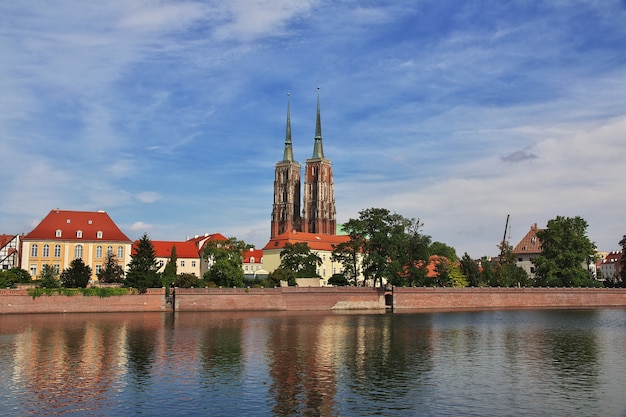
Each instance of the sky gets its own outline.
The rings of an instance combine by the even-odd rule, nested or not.
[[[320,95],[324,156],[332,161],[338,225],[358,216],[361,210],[378,206],[423,222],[422,232],[473,257],[498,255],[507,216],[511,215],[506,237],[514,246],[536,222],[540,228],[557,216],[580,216],[588,222],[587,236],[603,251],[617,250],[626,226],[626,0],[467,0],[352,1],[314,0],[146,1],[20,0],[0,3],[0,234],[28,233],[51,209],[105,211],[133,241],[146,233],[154,240],[183,240],[196,234],[221,233],[263,247],[269,238],[275,164],[283,157],[287,103],[290,99],[294,158],[303,164],[312,156],[317,99]]]

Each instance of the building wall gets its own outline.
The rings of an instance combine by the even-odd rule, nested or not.
[[[126,270],[127,265],[130,261],[131,243],[127,242],[83,241],[41,240],[29,240],[23,239],[21,253],[22,258],[21,262],[22,268],[28,271],[33,279],[37,279],[44,265],[50,265],[61,273],[64,269],[69,267],[71,262],[76,258],[76,251],[79,244],[82,248],[82,258],[84,263],[92,268],[92,280],[96,280],[98,271],[106,261],[107,251],[110,246],[119,263]],[[33,246],[37,245],[36,255],[34,257]],[[56,249],[57,245],[59,248],[58,252]],[[118,258],[118,254],[123,255]]]

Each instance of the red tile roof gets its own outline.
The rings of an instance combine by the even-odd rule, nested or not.
[[[247,250],[243,255],[244,255],[243,264],[249,263],[247,264],[251,263],[250,259],[254,257],[254,263],[261,263],[261,260],[263,256],[263,251],[258,249]]]
[[[63,240],[102,241],[131,242],[129,238],[120,230],[107,213],[103,211],[93,212],[79,211],[53,210],[29,233],[22,239],[39,240]],[[82,231],[82,238],[77,237],[77,231]],[[57,238],[56,231],[61,230],[61,236]],[[98,231],[102,232],[102,237],[98,239],[97,235]]]
[[[282,250],[287,243],[295,244],[303,242],[308,244],[308,247],[312,250],[332,251],[339,244],[350,240],[349,235],[329,235],[291,231],[289,231],[274,237],[267,243],[262,251],[280,249]]]
[[[170,258],[172,247],[176,246],[176,254],[178,258],[187,258],[200,259],[200,251],[195,242],[191,241],[178,242],[176,241],[151,241],[157,257],[166,258]],[[134,245],[138,242],[137,240]]]
[[[536,223],[532,225],[529,231],[520,241],[514,248],[512,252],[514,254],[537,254],[542,252],[542,248],[540,240],[537,237],[536,233],[542,229],[538,228]]]
[[[14,235],[0,234],[0,248],[2,248],[5,246],[15,238],[16,236]]]

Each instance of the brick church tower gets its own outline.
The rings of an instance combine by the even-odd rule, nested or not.
[[[274,200],[271,225],[271,239],[283,233],[292,231],[319,234],[336,235],[336,214],[333,177],[331,163],[324,155],[322,142],[320,108],[320,98],[318,93],[316,126],[312,158],[306,160],[304,194],[302,216],[300,215],[301,165],[293,159],[290,117],[290,105],[288,101],[285,144],[283,160],[276,164],[274,184]]]
[[[301,176],[301,165],[294,160],[292,147],[290,113],[290,104],[288,100],[287,119],[285,141],[283,160],[276,164],[274,184],[274,201],[272,213],[271,228],[271,238],[283,233],[294,230],[301,230],[300,204]]]
[[[331,235],[336,235],[336,212],[334,194],[334,186],[331,161],[324,157],[321,128],[320,105],[320,98],[318,94],[316,124],[313,154],[311,158],[306,160],[304,192],[304,206],[302,218],[302,232]]]

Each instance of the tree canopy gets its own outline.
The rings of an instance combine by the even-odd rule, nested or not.
[[[174,282],[176,281],[177,277],[177,259],[178,261],[176,247],[174,244],[171,249],[170,257],[163,271],[161,276],[163,285],[167,288]]]
[[[137,288],[141,292],[145,292],[147,288],[157,288],[162,286],[158,272],[158,268],[155,251],[152,243],[147,234],[144,234],[137,243],[135,249],[131,254],[131,259],[126,276],[126,286]]]
[[[124,278],[124,271],[123,267],[118,264],[118,260],[112,252],[108,252],[105,262],[101,271],[97,274],[98,280],[102,283],[119,283],[123,282]]]
[[[296,277],[318,277],[317,268],[322,265],[322,260],[317,253],[311,251],[307,243],[303,242],[299,242],[294,244],[290,243],[286,243],[280,254],[281,263],[279,268],[293,271]]]
[[[41,270],[39,277],[40,282],[39,283],[40,287],[45,288],[57,288],[61,285],[58,279],[57,274],[52,266],[47,264],[44,264]]]
[[[9,288],[13,287],[17,283],[26,283],[31,281],[32,279],[30,275],[26,270],[16,267],[6,270],[0,270],[0,288]]]
[[[546,228],[537,232],[537,236],[542,246],[542,253],[532,261],[535,267],[536,284],[546,286],[576,287],[585,286],[598,286],[587,268],[590,262],[593,262],[597,246],[586,236],[587,222],[579,216],[569,217],[558,216],[548,222]]]
[[[350,243],[335,249],[334,254],[335,259],[345,259],[344,268],[348,265],[349,274],[357,274],[357,269],[354,260],[357,256],[357,247],[360,251],[362,271],[366,279],[372,279],[375,287],[377,282],[382,286],[384,279],[394,285],[422,285],[426,276],[430,242],[430,236],[421,234],[421,229],[423,225],[419,220],[409,219],[383,208],[371,208],[360,211],[358,219],[349,219],[342,227],[350,235]]]
[[[204,252],[204,257],[211,262],[211,266],[204,276],[204,280],[213,282],[215,285],[225,287],[244,287],[244,274],[242,266],[243,262],[243,252],[249,249],[251,245],[247,244],[242,240],[232,237],[225,241],[209,241],[206,246]]]
[[[91,267],[85,264],[81,258],[76,258],[71,262],[69,267],[63,270],[60,277],[61,285],[67,288],[86,288],[87,284],[88,284],[92,274]]]

